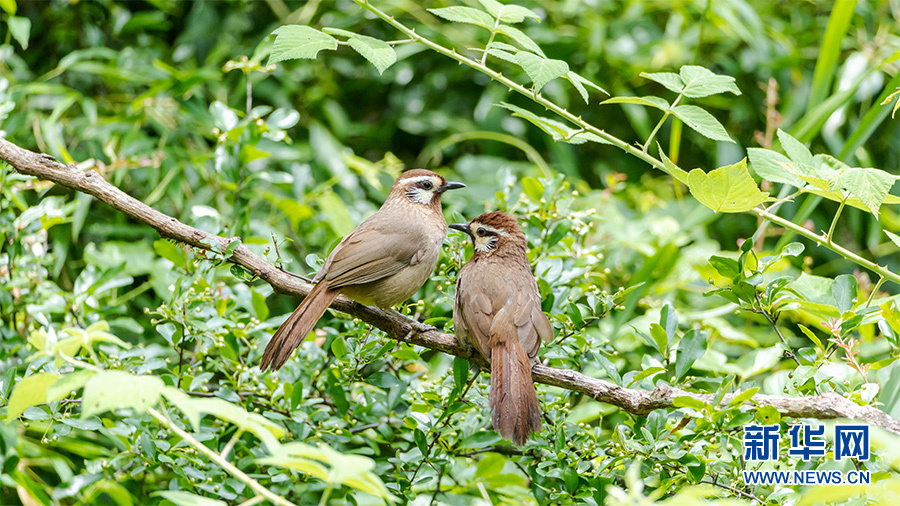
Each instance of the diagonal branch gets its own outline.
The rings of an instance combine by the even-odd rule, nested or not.
[[[0,158],[20,173],[56,183],[93,196],[114,208],[156,229],[162,236],[205,250],[211,250],[211,244],[218,243],[222,252],[235,238],[224,238],[198,230],[152,208],[127,194],[107,181],[98,173],[92,170],[82,171],[73,166],[60,163],[49,156],[32,152],[0,138]],[[714,395],[689,392],[663,384],[650,391],[626,388],[570,370],[534,365],[532,378],[537,382],[585,394],[596,400],[614,405],[632,414],[645,415],[656,409],[673,409],[675,397],[688,396],[710,404],[714,401]],[[360,319],[381,330],[393,339],[462,357],[486,369],[490,366],[483,358],[458,343],[454,335],[432,330],[420,330],[422,325],[397,313],[356,303],[340,295],[331,307]],[[795,398],[756,394],[749,403],[774,407],[785,416],[799,418],[829,419],[844,418],[862,420],[900,435],[900,421],[871,406],[861,406],[832,391],[815,396]],[[268,283],[278,292],[303,297],[311,291],[312,285],[296,279],[265,261],[242,244],[235,249],[229,261],[241,266]],[[727,404],[736,394],[729,394],[721,401]]]

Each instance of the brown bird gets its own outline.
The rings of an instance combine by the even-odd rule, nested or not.
[[[553,329],[547,317],[542,311],[540,293],[528,261],[526,238],[513,215],[497,211],[481,215],[467,224],[451,224],[451,228],[465,232],[473,239],[474,255],[461,269],[457,281],[453,320],[457,335],[463,343],[475,348],[491,363],[491,381],[489,401],[492,411],[492,425],[505,439],[513,441],[517,445],[523,445],[531,433],[537,433],[541,427],[541,411],[531,374],[531,364],[535,361],[542,340],[553,340]]]
[[[438,260],[447,229],[441,206],[441,195],[447,190],[466,187],[462,183],[446,181],[442,176],[428,170],[414,169],[402,173],[394,183],[383,206],[343,239],[330,254],[313,280],[318,283],[292,314],[278,329],[266,347],[260,363],[260,370],[279,369],[311,331],[335,298],[341,294],[363,304],[389,308],[407,299],[417,291],[430,276]]]

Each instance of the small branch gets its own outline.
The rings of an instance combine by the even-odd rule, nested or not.
[[[203,454],[237,479],[245,484],[257,494],[257,496],[262,496],[274,504],[282,506],[298,506],[276,494],[264,487],[257,481],[249,476],[218,454],[203,444],[188,433],[176,425],[164,414],[153,408],[149,408],[149,412],[160,424],[164,425],[167,429],[181,437],[186,443],[199,452]]]
[[[32,152],[0,138],[0,160],[7,162],[20,173],[56,183],[93,196],[120,211],[155,228],[161,235],[204,250],[213,251],[212,244],[218,244],[219,251],[224,251],[235,238],[223,238],[189,226],[148,206],[111,184],[95,171],[84,171],[58,162],[51,157]],[[598,401],[614,405],[632,414],[645,415],[656,409],[673,409],[675,397],[686,396],[712,403],[714,395],[689,392],[667,385],[660,385],[652,391],[630,389],[571,370],[554,368],[538,364],[533,367],[532,376],[536,382],[585,394]],[[332,308],[357,318],[381,330],[394,340],[462,357],[488,371],[490,365],[481,355],[458,342],[455,336],[427,327],[392,310],[388,311],[357,303],[340,295],[332,304]],[[827,392],[820,395],[801,398],[789,398],[758,394],[747,403],[775,407],[786,417],[824,419],[845,418],[864,421],[900,435],[900,421],[871,406],[861,406],[833,392]],[[243,267],[272,286],[276,292],[304,297],[312,290],[312,285],[297,280],[267,262],[241,244],[227,261]],[[752,210],[823,245],[824,238],[788,221],[759,209]],[[876,265],[834,244],[836,250],[900,284],[900,276]],[[727,404],[735,394],[728,394],[722,402]]]
[[[826,237],[815,233],[797,224],[759,208],[754,208],[750,212],[762,217],[813,241],[819,245],[830,249],[844,258],[876,273],[888,280],[900,285],[900,275],[880,266],[875,263],[856,254],[837,244],[829,243]]]

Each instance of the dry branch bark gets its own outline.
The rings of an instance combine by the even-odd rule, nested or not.
[[[222,252],[235,238],[225,238],[207,233],[185,224],[152,208],[127,194],[104,179],[102,175],[92,170],[82,171],[73,166],[60,163],[50,156],[29,151],[0,138],[0,158],[20,173],[58,184],[91,195],[118,210],[153,227],[162,236],[205,250],[212,250],[210,244],[219,243]],[[714,395],[689,392],[667,385],[661,385],[651,391],[627,388],[571,370],[535,365],[532,372],[536,382],[582,393],[596,400],[614,405],[632,414],[645,415],[656,409],[673,409],[675,397],[687,396],[712,404]],[[332,304],[333,308],[353,316],[383,331],[393,339],[462,357],[484,368],[488,366],[484,359],[458,343],[454,335],[428,328],[395,312],[359,304],[341,296]],[[871,406],[861,406],[832,391],[817,396],[794,398],[757,394],[748,402],[774,407],[784,416],[799,418],[827,419],[844,418],[864,421],[900,435],[900,421]],[[303,297],[307,295],[312,287],[268,263],[242,244],[235,249],[230,261],[241,266],[268,283],[278,292]],[[725,395],[722,403],[728,403],[735,394]]]

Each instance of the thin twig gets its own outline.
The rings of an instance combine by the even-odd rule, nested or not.
[[[249,476],[225,459],[176,425],[164,414],[153,408],[149,408],[148,411],[159,423],[180,437],[190,446],[207,457],[218,465],[224,470],[253,490],[259,496],[263,496],[274,504],[284,506],[297,506],[297,505],[274,493]]]

